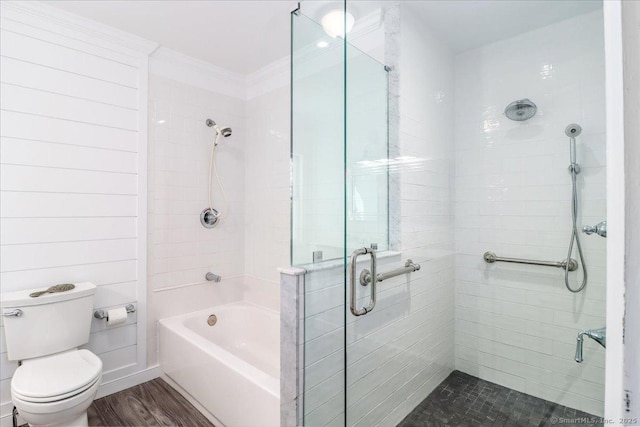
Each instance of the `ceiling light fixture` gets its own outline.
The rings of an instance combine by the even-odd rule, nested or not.
[[[355,22],[353,15],[348,12],[345,13],[343,10],[333,10],[322,16],[321,23],[323,28],[330,37],[335,38],[339,36],[343,37],[352,30]]]
[[[324,48],[328,47],[329,43],[328,42],[323,40],[318,42],[317,45],[318,48]]]

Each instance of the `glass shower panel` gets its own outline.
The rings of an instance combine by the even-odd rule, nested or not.
[[[304,380],[303,416],[304,426],[344,425],[345,410],[344,337],[345,312],[344,259],[345,204],[344,177],[345,166],[344,39],[330,37],[318,23],[303,14],[300,9],[292,14],[292,261],[293,265],[303,265],[307,271],[304,282]]]
[[[330,37],[319,24],[298,11],[292,14],[292,225],[292,265],[299,265],[331,259],[342,259],[344,251],[344,56],[343,39]]]
[[[292,40],[292,233],[292,265],[300,265],[338,259],[344,257],[345,239],[345,224],[349,233],[346,237],[348,253],[354,248],[375,243],[380,251],[388,249],[387,102],[386,72],[381,64],[351,45],[346,50],[344,38],[330,36],[318,22],[323,16],[320,12],[334,11],[338,7],[322,1],[302,2],[301,7],[294,16]],[[306,15],[304,11],[311,12],[313,19]],[[345,149],[345,141],[352,147]],[[345,66],[351,70],[345,74]]]
[[[388,214],[389,210],[388,177],[389,164],[388,153],[388,74],[384,66],[360,50],[346,43],[346,120],[346,239],[347,255],[351,254],[355,249],[375,245],[378,251],[388,250]]]

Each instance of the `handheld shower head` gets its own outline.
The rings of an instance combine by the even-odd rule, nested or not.
[[[568,125],[565,130],[565,134],[569,137],[573,138],[579,136],[581,133],[582,129],[580,125],[574,123]]]
[[[216,122],[210,119],[206,119],[206,125],[209,127],[213,127],[216,132],[216,135],[219,136],[227,137],[231,136],[232,132],[232,130],[230,126],[220,126],[216,124]]]
[[[227,137],[231,136],[232,132],[232,131],[231,127],[227,126],[223,127],[218,127],[217,124],[214,128],[218,134],[224,136],[222,137]]]

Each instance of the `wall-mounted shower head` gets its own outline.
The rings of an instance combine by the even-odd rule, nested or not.
[[[579,136],[581,133],[582,129],[580,125],[576,124],[571,124],[567,126],[565,130],[565,134],[569,137],[573,138]]]
[[[529,119],[535,115],[537,111],[537,106],[529,99],[525,98],[525,99],[515,101],[509,104],[505,109],[504,113],[506,116],[508,118],[515,121],[524,121]]]

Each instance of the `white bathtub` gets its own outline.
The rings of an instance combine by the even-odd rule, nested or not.
[[[160,365],[165,374],[212,414],[218,420],[228,427],[263,426],[280,426],[279,355],[279,314],[272,310],[246,302],[238,302],[219,306],[159,321],[159,347]],[[212,313],[218,318],[215,326],[208,326],[207,319]]]

